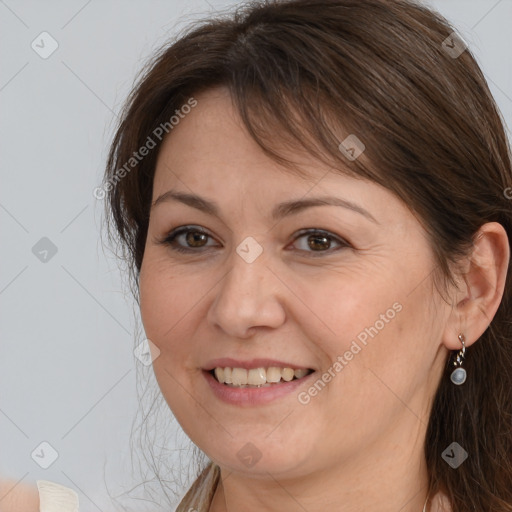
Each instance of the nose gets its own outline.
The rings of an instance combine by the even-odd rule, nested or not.
[[[222,329],[226,335],[234,338],[245,339],[253,336],[258,329],[271,328],[277,328],[284,323],[286,315],[283,306],[282,296],[284,292],[283,285],[268,266],[267,259],[264,252],[255,260],[249,263],[234,250],[227,264],[227,272],[215,289],[216,294],[207,314],[208,323],[218,329]]]

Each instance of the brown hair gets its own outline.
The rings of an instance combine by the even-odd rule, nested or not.
[[[287,0],[248,3],[229,15],[203,21],[165,47],[153,59],[130,96],[111,147],[106,172],[108,225],[118,238],[136,286],[144,253],[156,160],[160,143],[119,179],[119,170],[153,133],[196,94],[217,86],[227,86],[248,132],[267,154],[286,165],[290,164],[273,148],[272,140],[296,144],[345,173],[368,178],[391,191],[408,205],[427,231],[438,264],[434,276],[454,285],[452,264],[472,250],[474,234],[485,222],[501,223],[512,241],[512,215],[505,191],[512,183],[510,147],[499,112],[479,67],[469,49],[455,56],[444,42],[455,31],[443,17],[417,2],[401,0]],[[465,366],[470,376],[464,386],[454,386],[449,378],[450,357],[433,403],[425,443],[431,495],[440,490],[446,493],[454,512],[485,511],[512,511],[512,304],[509,266],[504,295],[495,317],[479,340],[468,350]],[[218,468],[210,464],[182,502],[179,510],[202,506],[195,497],[202,488],[208,471],[212,482],[218,482]],[[440,457],[443,451],[456,440],[470,455],[456,471]],[[362,158],[350,160],[338,149],[340,142],[353,133],[366,145]]]

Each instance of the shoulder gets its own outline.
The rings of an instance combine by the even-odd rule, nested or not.
[[[46,480],[37,480],[36,485],[32,485],[17,481],[13,479],[0,478],[0,512],[79,512],[79,498],[77,493],[71,488],[55,482]],[[169,512],[176,512],[179,502],[175,502],[171,507]]]
[[[37,480],[35,485],[28,484],[8,478],[0,479],[0,488],[1,512],[79,512],[79,502],[77,493],[72,489],[66,486],[47,480]]]
[[[37,480],[36,483],[39,491],[40,507],[41,511],[48,512],[79,512],[79,501],[77,493],[72,489],[68,487],[51,481],[43,480]]]

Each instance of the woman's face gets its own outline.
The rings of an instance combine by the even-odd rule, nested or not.
[[[153,363],[157,381],[170,408],[191,440],[222,467],[248,474],[297,476],[329,468],[381,464],[388,455],[410,461],[412,452],[420,455],[431,399],[436,390],[447,352],[442,344],[449,307],[437,294],[431,282],[435,264],[427,239],[417,220],[400,200],[377,184],[344,176],[305,155],[293,155],[310,178],[293,176],[264,154],[244,129],[224,88],[197,95],[197,105],[175,126],[160,150],[154,182],[153,205],[140,277],[141,314],[147,338],[161,351]],[[237,369],[218,373],[232,384],[219,383],[209,371],[217,367]],[[178,229],[188,229],[166,243],[165,239]],[[255,383],[281,380],[258,388]],[[241,386],[247,377],[255,386]]]

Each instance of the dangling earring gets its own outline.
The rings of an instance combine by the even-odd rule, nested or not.
[[[463,360],[464,362],[466,348],[465,347],[465,339],[463,334],[459,334],[458,337],[462,345],[462,349],[459,351],[453,364],[456,368],[452,371],[451,376],[451,380],[454,384],[459,385],[463,384],[466,380],[466,370],[462,366]]]

